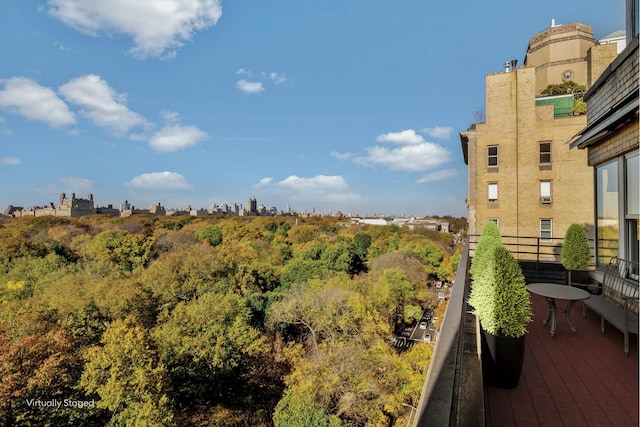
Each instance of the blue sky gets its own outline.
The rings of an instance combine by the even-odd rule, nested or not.
[[[97,205],[118,205],[125,200],[141,208],[159,203],[169,208],[209,208],[212,204],[243,203],[250,197],[269,207],[361,214],[466,216],[466,172],[458,134],[474,121],[474,112],[484,104],[484,76],[502,70],[504,61],[516,58],[522,64],[529,38],[548,27],[552,17],[558,24],[577,21],[592,25],[597,39],[625,26],[624,1],[545,0],[537,1],[508,0],[453,2],[350,0],[299,1],[131,0],[9,0],[0,5],[0,37],[4,40],[0,65],[0,205],[35,206],[57,201],[59,193],[93,194]]]

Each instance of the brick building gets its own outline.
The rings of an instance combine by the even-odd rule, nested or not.
[[[552,26],[531,38],[523,66],[517,67],[517,61],[506,62],[504,72],[489,74],[485,80],[485,121],[473,125],[460,135],[465,162],[468,166],[468,210],[469,234],[479,234],[486,220],[496,220],[503,236],[519,236],[536,237],[549,242],[562,237],[571,223],[580,223],[592,234],[594,219],[593,172],[588,165],[586,152],[571,150],[567,142],[586,125],[588,116],[575,114],[572,107],[582,94],[571,93],[557,96],[545,96],[540,93],[549,85],[571,81],[579,85],[588,85],[590,76],[598,76],[616,55],[616,45],[597,46],[591,27],[578,23],[557,25],[552,21]]]

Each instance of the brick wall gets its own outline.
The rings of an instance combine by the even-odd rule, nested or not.
[[[574,116],[554,118],[553,105],[535,107],[535,89],[536,69],[532,67],[522,67],[514,72],[493,74],[486,77],[486,122],[477,126],[475,169],[469,161],[469,168],[475,170],[475,188],[471,188],[474,183],[470,178],[470,194],[475,193],[475,216],[478,234],[488,218],[498,218],[501,235],[540,236],[540,219],[553,219],[553,237],[562,237],[570,224],[575,222],[589,226],[593,223],[593,171],[588,165],[586,152],[581,150],[570,150],[566,142],[586,125],[586,116]],[[541,167],[539,161],[540,142],[551,142],[552,167]],[[552,188],[552,204],[540,203],[540,180],[550,180]],[[498,145],[498,168],[488,168],[487,163],[487,146]],[[498,182],[498,203],[488,203],[488,182]]]

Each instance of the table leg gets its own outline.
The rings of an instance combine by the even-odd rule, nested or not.
[[[543,325],[546,326],[549,322],[551,318],[551,313],[553,312],[552,299],[550,298],[546,298],[547,302],[547,313],[546,317],[543,321]]]
[[[549,298],[549,305],[551,308],[551,328],[550,332],[552,337],[556,336],[556,300],[552,298]]]
[[[575,301],[570,299],[565,310],[566,319],[567,323],[574,334],[577,333],[577,329],[575,327],[570,318],[570,311],[572,306]]]

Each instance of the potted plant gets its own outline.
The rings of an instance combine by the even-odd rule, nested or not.
[[[502,244],[499,230],[496,223],[492,221],[488,221],[483,227],[481,235],[477,244],[474,255],[471,262],[470,273],[473,279],[468,303],[475,309],[476,316],[479,318],[483,316],[482,310],[489,305],[485,302],[491,295],[491,289],[492,283],[486,279],[491,270],[493,258],[493,249]]]
[[[476,246],[474,255],[471,263],[470,272],[474,280],[482,275],[487,266],[486,259],[491,256],[492,249],[494,246],[502,244],[500,232],[496,223],[492,221],[487,221],[483,227],[479,240]]]
[[[518,263],[510,252],[494,236],[489,238],[485,250],[483,247],[482,258],[476,261],[476,266],[472,274],[473,281],[469,303],[474,309],[482,330],[482,352],[483,374],[486,383],[501,388],[512,388],[518,386],[524,359],[524,341],[527,325],[531,320],[532,312],[524,276]]]
[[[561,251],[561,257],[562,263],[567,271],[567,285],[579,287],[592,293],[597,292],[599,286],[594,286],[591,282],[590,272],[594,270],[588,270],[591,254],[587,236],[585,230],[579,225],[575,223],[570,225],[565,234]]]

